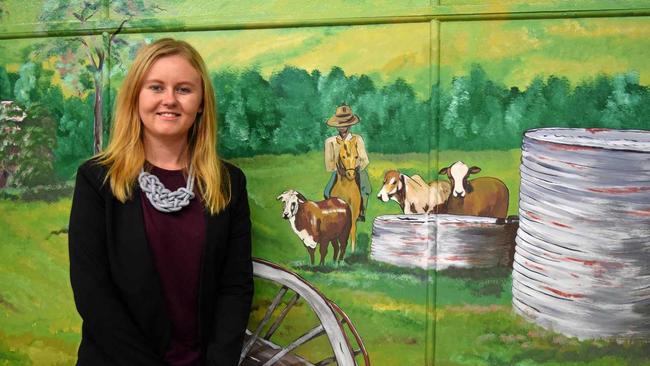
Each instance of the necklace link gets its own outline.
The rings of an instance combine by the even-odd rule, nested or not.
[[[185,187],[181,187],[172,192],[164,186],[158,177],[142,169],[138,177],[138,181],[141,189],[143,191],[153,207],[159,211],[167,213],[180,211],[182,208],[186,207],[195,196],[193,192],[194,176],[193,168],[190,167],[188,179]]]

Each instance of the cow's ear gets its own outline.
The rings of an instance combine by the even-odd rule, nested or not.
[[[302,203],[306,202],[307,199],[300,193],[297,193],[297,197],[299,202]]]
[[[443,168],[437,173],[441,175],[446,175],[448,173],[449,167],[444,167],[446,168]]]
[[[469,173],[472,174],[476,174],[480,172],[481,170],[482,169],[476,166],[471,166],[473,167],[469,168]]]
[[[404,174],[401,174],[400,172],[399,177],[398,183],[397,185],[397,189],[400,190],[403,188],[404,184]]]
[[[276,199],[277,200],[282,200],[283,198],[283,194],[279,195]]]

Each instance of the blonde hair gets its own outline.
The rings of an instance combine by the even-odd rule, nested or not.
[[[203,90],[203,111],[191,127],[188,136],[188,151],[196,179],[195,183],[199,190],[205,207],[213,214],[220,212],[229,203],[231,194],[228,173],[218,156],[216,147],[217,141],[216,105],[213,88],[204,61],[196,50],[186,42],[169,38],[163,38],[141,49],[134,60],[118,93],[110,141],[106,149],[96,156],[98,162],[109,168],[106,178],[110,183],[110,187],[114,196],[123,203],[132,197],[134,184],[145,162],[145,153],[142,135],[142,125],[139,113],[139,95],[145,76],[154,62],[165,56],[179,55],[185,58],[201,75]]]

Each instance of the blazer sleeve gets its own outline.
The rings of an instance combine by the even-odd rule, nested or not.
[[[135,325],[121,299],[119,292],[110,275],[110,266],[106,249],[106,232],[105,201],[101,193],[102,180],[98,169],[91,169],[91,163],[86,163],[78,169],[69,224],[69,243],[70,277],[76,307],[84,323],[84,331],[94,344],[118,365],[164,365],[162,357],[155,352],[153,347]]]
[[[237,365],[239,360],[246,328],[248,322],[253,294],[253,274],[251,252],[251,224],[245,176],[239,169],[235,168],[230,171],[232,185],[231,216],[227,247],[221,274],[217,281],[216,301],[213,333],[207,348],[207,365]]]

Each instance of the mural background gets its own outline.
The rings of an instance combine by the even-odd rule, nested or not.
[[[376,200],[386,170],[397,169],[408,175],[420,174],[426,181],[445,179],[437,171],[458,160],[483,168],[479,176],[499,177],[510,189],[509,215],[517,215],[522,131],[540,127],[593,127],[648,130],[650,111],[649,73],[650,40],[647,1],[624,1],[615,6],[603,1],[539,1],[535,3],[455,1],[438,4],[415,0],[403,2],[339,0],[320,4],[291,1],[252,1],[246,4],[224,1],[70,1],[0,2],[0,99],[20,108],[27,116],[6,106],[0,116],[0,174],[0,363],[12,365],[67,365],[74,362],[80,327],[68,282],[67,223],[75,168],[106,141],[114,96],[136,50],[149,41],[169,35],[192,43],[206,59],[217,90],[221,155],[241,167],[247,175],[254,226],[254,255],[278,264],[304,277],[347,313],[358,330],[375,365],[648,365],[650,357],[646,341],[580,340],[545,330],[512,313],[511,268],[425,270],[392,266],[369,259],[373,219],[381,215],[402,213],[397,203]],[[358,225],[357,250],[336,266],[330,255],[324,266],[311,266],[304,246],[281,215],[283,206],[275,197],[290,188],[318,201],[329,176],[323,165],[323,141],[337,132],[324,123],[344,101],[362,118],[351,130],[364,138],[370,161],[368,172],[373,189],[365,220]],[[305,305],[298,306],[277,333],[278,340],[296,339],[317,321]],[[259,282],[251,325],[261,319],[276,290]],[[319,360],[332,354],[323,338],[300,347],[296,352]]]

